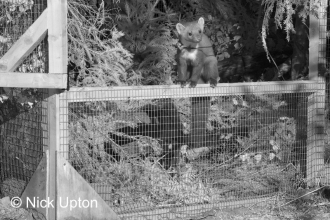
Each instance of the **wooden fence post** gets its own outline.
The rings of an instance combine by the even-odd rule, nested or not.
[[[48,24],[48,32],[49,54],[49,74],[67,74],[67,68],[68,50],[67,41],[67,0],[47,0],[48,16],[47,15]],[[47,183],[47,198],[54,201],[55,208],[48,208],[46,212],[46,216],[48,220],[55,220],[57,217],[56,209],[58,201],[56,199],[56,187],[57,183],[56,164],[57,151],[59,150],[60,125],[59,120],[59,94],[60,90],[56,89],[49,89],[48,110],[48,115],[49,149],[45,152],[48,159],[47,170],[48,168]]]
[[[319,173],[324,167],[324,143],[325,134],[324,136],[325,114],[325,81],[322,77],[324,76],[326,51],[326,36],[323,36],[327,33],[326,28],[327,17],[326,12],[328,0],[321,0],[321,6],[319,12],[319,19],[312,15],[310,16],[309,37],[309,79],[316,83],[316,92],[309,96],[308,101],[308,111],[307,146],[307,181],[308,185],[314,185],[319,177]]]

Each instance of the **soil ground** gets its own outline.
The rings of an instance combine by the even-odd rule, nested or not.
[[[269,203],[263,204],[258,204],[248,207],[241,208],[225,209],[219,210],[210,215],[203,218],[197,218],[191,220],[199,220],[197,219],[206,220],[330,220],[330,204],[328,200],[313,195],[312,197],[301,199],[295,200],[288,204],[282,202],[282,206]]]

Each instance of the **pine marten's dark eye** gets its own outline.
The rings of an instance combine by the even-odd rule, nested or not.
[[[199,30],[199,34],[203,33],[201,32],[203,31]]]
[[[189,32],[188,35],[191,36],[192,36],[192,32]]]

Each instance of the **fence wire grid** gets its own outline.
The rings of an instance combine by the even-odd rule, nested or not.
[[[43,150],[47,145],[47,141],[48,136],[47,129],[47,107],[46,102],[40,102],[32,107],[28,105],[20,106],[11,101],[0,103],[0,112],[1,116],[0,125],[0,191],[3,196],[8,196],[11,198],[15,196],[20,196],[36,169],[43,156]],[[40,99],[44,99],[48,93],[42,90],[36,90]]]
[[[171,207],[183,207],[182,211],[187,213],[188,207],[195,207],[198,213],[198,207],[235,203],[245,199],[253,199],[271,195],[278,192],[289,193],[300,187],[305,187],[321,175],[324,182],[328,181],[328,176],[320,173],[327,160],[323,153],[324,135],[320,129],[325,120],[316,113],[324,97],[324,83],[298,82],[281,84],[272,83],[258,84],[221,84],[215,89],[202,85],[193,89],[182,89],[178,87],[108,88],[86,90],[80,89],[61,94],[60,99],[60,115],[62,127],[61,134],[61,153],[115,211],[120,214],[156,210],[155,215],[163,213],[159,210]],[[273,91],[281,91],[280,95]],[[188,212],[193,213],[194,209]]]
[[[28,0],[24,1],[18,0],[11,1],[0,1],[0,58],[5,54],[25,32],[38,18],[47,7],[47,1],[43,0]],[[40,73],[46,73],[48,69],[48,48],[47,39],[45,39],[26,57],[24,61],[15,71],[18,72],[29,73],[27,72]]]
[[[7,196],[11,197],[20,196],[36,169],[43,155],[43,148],[46,144],[47,134],[47,108],[45,101],[41,101],[46,99],[48,92],[44,90],[31,88],[0,88],[0,96],[1,100],[0,105],[0,198]],[[45,0],[29,0],[23,1],[19,0],[15,1],[0,1],[0,57],[2,58],[41,14],[47,6]],[[27,56],[21,65],[13,71],[26,73],[31,72],[37,72],[44,73],[48,71],[48,58],[47,39],[41,42],[34,50],[31,54]]]

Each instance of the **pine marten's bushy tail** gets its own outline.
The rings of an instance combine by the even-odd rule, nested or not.
[[[194,148],[203,147],[203,143],[206,143],[206,129],[210,108],[210,97],[193,97],[191,100],[191,121],[190,144],[192,148]]]

